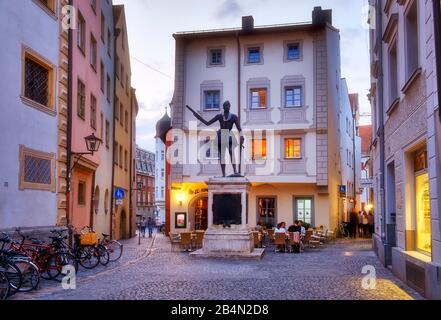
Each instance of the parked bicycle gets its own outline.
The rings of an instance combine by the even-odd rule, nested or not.
[[[343,238],[348,238],[350,235],[349,227],[349,223],[347,222],[341,222],[339,225],[339,232],[340,236],[345,237]]]

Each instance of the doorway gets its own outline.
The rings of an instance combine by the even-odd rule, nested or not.
[[[189,208],[190,210],[190,229],[195,230],[206,230],[208,227],[208,196],[201,196],[194,199]]]
[[[125,239],[127,236],[127,226],[126,228],[127,220],[126,212],[124,209],[121,211],[120,222],[120,235],[121,239]]]

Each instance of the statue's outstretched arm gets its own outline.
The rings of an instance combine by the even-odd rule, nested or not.
[[[207,121],[194,110],[190,107],[187,105],[186,107],[190,110],[197,119],[207,126],[209,126],[218,120],[218,116],[216,116],[210,120],[208,121]]]

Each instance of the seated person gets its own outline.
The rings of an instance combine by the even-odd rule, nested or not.
[[[304,222],[301,220],[299,220],[299,224],[301,228],[301,234],[303,237],[306,233],[306,228],[304,226]]]
[[[275,228],[275,233],[285,233],[287,232],[286,227],[286,223],[284,222],[282,222],[278,224],[276,230]]]
[[[260,221],[259,221],[256,226],[255,229],[257,231],[262,232],[263,230],[263,223]]]
[[[298,220],[295,220],[293,225],[292,225],[288,228],[288,232],[297,232],[301,233],[301,228],[300,224]]]

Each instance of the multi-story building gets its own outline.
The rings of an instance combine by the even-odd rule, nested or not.
[[[172,103],[172,130],[169,134],[169,139],[173,144],[166,150],[171,164],[169,191],[166,202],[168,227],[174,232],[189,229],[203,229],[207,227],[207,179],[221,174],[215,140],[217,126],[207,129],[184,107],[189,105],[198,111],[207,121],[222,111],[222,103],[226,100],[231,101],[231,112],[238,115],[245,138],[242,171],[251,183],[248,201],[248,223],[251,227],[260,221],[271,227],[282,221],[292,223],[296,218],[315,226],[323,225],[331,229],[336,228],[339,218],[339,187],[341,183],[340,152],[349,146],[341,145],[339,131],[343,130],[338,119],[341,85],[339,32],[332,24],[332,11],[318,7],[313,10],[312,23],[308,23],[255,27],[253,17],[243,17],[242,28],[175,33],[176,47],[175,91]],[[185,219],[177,224],[178,216]],[[231,165],[226,173],[231,174]]]
[[[100,158],[100,164],[96,171],[94,195],[93,226],[96,232],[110,234],[111,222],[111,196],[113,188],[112,176],[113,164],[113,127],[114,73],[115,56],[114,53],[114,34],[113,7],[111,1],[98,1],[101,5],[101,10],[96,13],[100,20],[100,30],[98,39],[99,45],[99,66],[100,90],[98,93],[101,97],[101,111],[98,118],[100,130],[98,136],[102,140],[102,144],[99,150]]]
[[[136,214],[139,220],[142,217],[149,217],[156,218],[155,193],[155,154],[149,151],[136,147],[136,183],[137,187],[136,198]]]
[[[135,230],[134,225],[134,221],[135,212],[131,211],[132,203],[132,177],[131,173],[132,163],[132,131],[133,127],[132,114],[133,106],[131,85],[130,81],[131,75],[130,57],[128,44],[126,23],[124,5],[115,5],[113,8],[115,35],[115,73],[114,120],[114,178],[113,183],[114,187],[114,191],[112,195],[114,207],[112,221],[112,235],[116,238],[127,238],[134,234]],[[124,195],[123,199],[116,199],[115,192]]]
[[[62,28],[59,12],[61,7],[66,1],[51,0],[47,1],[31,1],[21,0],[16,2],[0,1],[0,24],[2,31],[0,35],[2,46],[0,64],[3,76],[0,82],[0,108],[2,115],[0,119],[0,144],[2,148],[2,155],[0,159],[0,229],[8,229],[18,227],[29,227],[37,230],[66,222],[66,177],[67,173],[66,160],[67,106],[67,75],[68,63],[66,59],[67,47],[67,30]]]
[[[372,142],[372,125],[360,125],[358,129],[361,140],[361,169],[360,186],[361,190],[360,199],[360,206],[361,210],[368,211],[373,211],[373,206],[374,202],[372,183],[372,174],[370,156],[370,150]]]
[[[72,170],[70,180],[69,199],[69,222],[79,229],[85,226],[93,226],[96,206],[94,200],[99,198],[99,185],[96,189],[96,172],[101,160],[101,152],[90,155],[80,155],[84,152],[87,152],[85,138],[92,134],[100,138],[101,126],[100,115],[101,115],[104,96],[100,88],[100,63],[101,13],[101,1],[91,1],[73,0],[72,4],[75,9],[77,26],[71,37],[72,55],[71,93],[72,103],[70,122],[71,133],[69,137]]]
[[[340,199],[340,206],[338,211],[342,214],[339,221],[349,221],[349,216],[352,211],[358,209],[360,173],[359,155],[360,155],[361,142],[360,138],[357,134],[357,119],[356,114],[358,114],[358,95],[350,95],[348,89],[346,79],[342,79],[340,85],[340,107],[338,111],[339,126],[338,131],[340,138],[340,152],[339,156],[340,160],[341,181],[340,185],[345,187],[345,192],[341,192]]]
[[[374,248],[380,259],[386,265],[390,265],[394,274],[430,298],[441,298],[441,286],[439,279],[441,258],[440,217],[440,180],[441,168],[439,160],[441,150],[439,145],[440,131],[439,105],[436,70],[436,45],[437,33],[439,38],[439,0],[431,1],[414,0],[400,1],[391,1],[371,0],[370,4],[377,14],[371,16],[371,43],[372,85],[370,95],[373,114],[373,173],[375,197],[376,225],[376,233],[373,242]]]
[[[165,223],[165,187],[166,189],[165,176],[166,166],[165,153],[166,149],[164,144],[159,137],[155,137],[156,146],[155,169],[155,205],[158,219],[160,224]],[[158,124],[157,125],[157,132],[158,130]]]

